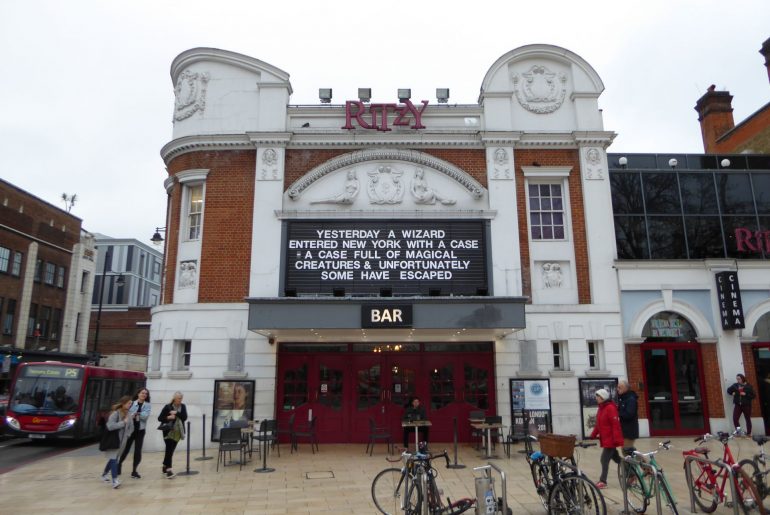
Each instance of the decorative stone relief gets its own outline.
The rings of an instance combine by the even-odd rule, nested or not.
[[[546,289],[557,288],[561,288],[563,280],[561,266],[557,263],[544,263],[542,266],[542,270],[543,284]]]
[[[207,72],[193,72],[186,70],[178,77],[175,89],[175,109],[173,121],[180,121],[190,117],[197,112],[203,113],[205,109],[207,85],[211,75]]]
[[[375,170],[367,172],[369,179],[367,190],[371,204],[398,204],[402,202],[404,191],[404,184],[400,181],[404,171],[397,170],[388,166],[380,166]]]
[[[604,161],[601,149],[594,147],[587,147],[583,149],[583,158],[584,178],[587,180],[604,180]]]
[[[178,288],[180,289],[195,288],[197,284],[197,260],[180,261],[179,275]]]
[[[492,179],[501,180],[512,179],[512,171],[510,167],[510,159],[507,150],[503,148],[497,148],[494,153],[493,167],[494,171]]]
[[[416,168],[411,187],[411,192],[416,204],[434,205],[437,201],[444,205],[454,205],[456,200],[447,198],[442,196],[434,189],[428,186],[427,181],[424,176],[424,172],[422,168]]]
[[[563,72],[553,72],[545,66],[534,65],[526,72],[513,75],[514,88],[516,97],[521,106],[532,113],[545,114],[553,112],[560,108],[565,98],[567,77]]]
[[[360,186],[355,169],[350,169],[347,174],[344,186],[342,192],[332,197],[311,201],[311,204],[331,204],[352,205],[359,192]]]
[[[278,154],[275,149],[267,148],[261,154],[261,161],[258,167],[259,169],[258,180],[267,181],[276,181],[281,179],[278,163]]]

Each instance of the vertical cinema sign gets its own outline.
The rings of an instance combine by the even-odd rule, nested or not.
[[[743,311],[737,271],[728,271],[715,274],[721,324],[723,329],[740,329],[745,328],[744,315]]]

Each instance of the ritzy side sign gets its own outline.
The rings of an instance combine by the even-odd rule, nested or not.
[[[389,113],[394,115],[392,122],[392,126],[405,126],[415,129],[424,129],[425,127],[422,123],[422,115],[429,102],[425,100],[421,101],[422,107],[418,109],[408,98],[402,104],[388,103],[376,103],[366,104],[360,101],[345,101],[345,112],[346,124],[341,128],[350,130],[358,128],[367,129],[375,129],[379,131],[391,131],[392,129],[389,125]]]

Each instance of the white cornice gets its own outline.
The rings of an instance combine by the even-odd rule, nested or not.
[[[343,211],[321,210],[275,210],[275,216],[279,219],[396,219],[491,219],[496,218],[497,210],[461,210],[438,212],[440,211],[422,211],[414,210],[392,211],[375,211],[357,210]]]
[[[178,181],[183,184],[188,183],[205,181],[207,176],[209,172],[209,169],[189,169],[180,172],[176,174]]]
[[[247,134],[226,134],[222,135],[199,135],[187,136],[171,141],[162,147],[160,154],[167,166],[173,158],[186,153],[204,150],[235,150],[254,149],[254,145],[251,141]]]
[[[284,147],[292,140],[292,134],[289,132],[247,132],[247,136],[254,145],[255,146],[275,146]]]
[[[360,148],[376,146],[382,147],[426,148],[445,147],[483,148],[477,130],[469,131],[424,132],[394,133],[383,134],[366,130],[354,130],[341,133],[339,129],[331,129],[327,131],[320,131],[316,130],[310,133],[295,132],[287,146],[291,148],[324,147],[335,147]]]
[[[572,166],[543,166],[539,167],[533,166],[521,166],[522,170],[525,177],[568,177],[572,169]]]
[[[489,131],[489,132],[480,132],[481,141],[486,145],[508,145],[513,146],[522,138],[522,131],[509,131],[507,132],[503,131],[497,132]]]

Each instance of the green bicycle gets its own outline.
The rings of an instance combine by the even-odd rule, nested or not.
[[[651,500],[655,498],[659,489],[661,501],[661,507],[664,512],[678,515],[676,501],[669,483],[662,468],[655,460],[655,455],[662,450],[670,450],[670,440],[659,443],[657,450],[644,453],[637,451],[634,447],[624,449],[625,459],[618,464],[618,476],[621,487],[626,493],[630,509],[637,513],[644,513],[649,505]]]

